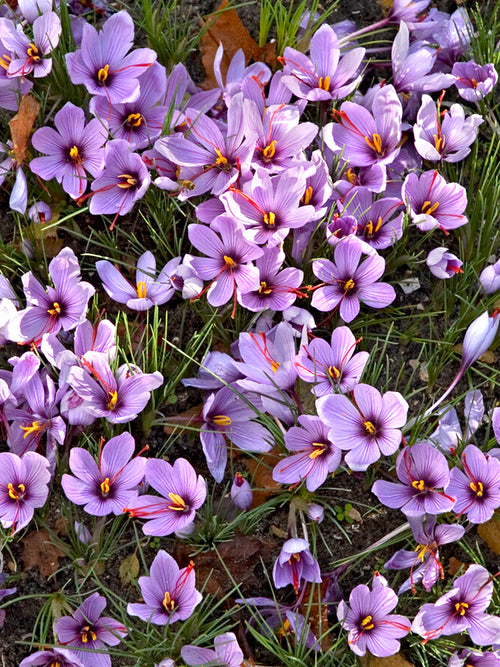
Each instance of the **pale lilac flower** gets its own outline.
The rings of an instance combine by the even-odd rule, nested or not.
[[[237,369],[235,360],[228,354],[216,351],[212,351],[207,354],[199,368],[198,374],[196,378],[188,378],[181,381],[185,386],[191,386],[210,391],[221,389],[224,385],[232,383],[244,377],[242,373]]]
[[[324,517],[324,508],[316,503],[310,503],[307,507],[307,514],[309,519],[319,524],[323,521]]]
[[[347,239],[336,245],[334,255],[334,262],[324,259],[313,261],[313,273],[326,284],[315,291],[312,298],[311,305],[321,311],[328,312],[338,307],[340,315],[345,322],[349,323],[358,315],[360,308],[360,302],[374,308],[384,308],[394,301],[396,295],[393,287],[387,283],[376,283],[383,274],[385,267],[385,260],[379,255],[369,256],[360,263],[362,252],[360,244],[354,239]]]
[[[161,496],[146,495],[134,496],[127,502],[128,506],[122,509],[132,517],[144,518],[148,522],[142,527],[145,535],[165,536],[177,531],[182,531],[192,524],[195,518],[196,511],[204,503],[206,496],[206,483],[201,475],[197,475],[190,463],[181,457],[175,460],[173,466],[161,459],[148,459],[145,467],[146,481]]]
[[[460,653],[456,653],[451,656],[447,667],[500,667],[500,654],[493,652],[480,652],[469,649],[463,649]]]
[[[271,77],[271,70],[263,63],[258,61],[245,67],[245,55],[242,49],[238,49],[231,59],[226,72],[226,79],[224,84],[222,77],[221,65],[224,55],[224,51],[222,43],[220,43],[213,61],[213,69],[216,80],[227,106],[230,107],[235,96],[242,88],[246,82],[251,81],[257,82],[261,88],[267,83]]]
[[[500,461],[494,457],[485,454],[474,445],[468,445],[463,452],[461,457],[464,469],[463,473],[458,467],[452,468],[447,492],[457,498],[452,510],[459,515],[465,514],[471,523],[482,524],[489,520],[493,515],[496,508],[500,506]]]
[[[34,222],[40,224],[44,224],[50,221],[53,216],[51,207],[47,203],[43,201],[38,201],[32,206],[28,210],[28,217]]]
[[[492,294],[499,290],[500,290],[500,258],[495,263],[488,266],[482,271],[479,277],[480,282],[482,287],[486,294]]]
[[[463,213],[467,205],[467,197],[465,188],[456,183],[449,183],[436,171],[427,171],[418,176],[414,173],[410,173],[405,179],[402,190],[402,197],[409,204],[410,216],[414,224],[422,231],[427,231],[439,227],[446,232],[466,224],[468,219]]]
[[[330,427],[329,438],[338,448],[349,450],[345,457],[346,462],[352,470],[366,470],[370,464],[378,460],[381,454],[388,456],[397,451],[402,440],[401,428],[406,422],[408,404],[399,392],[387,392],[382,396],[374,387],[364,384],[356,384],[352,390],[354,404],[344,395],[330,395],[319,398],[316,403],[318,415],[326,425]]]
[[[442,247],[431,250],[427,256],[426,263],[433,275],[441,279],[447,279],[452,277],[459,273],[463,273],[462,266],[462,261],[453,254],[449,252],[447,248]]]
[[[338,327],[333,330],[330,343],[320,338],[314,338],[310,343],[302,346],[296,358],[295,363],[299,377],[306,382],[315,383],[312,391],[318,398],[339,391],[343,393],[351,390],[358,383],[369,356],[368,352],[362,352],[354,353],[357,342],[354,336],[348,327]]]
[[[383,585],[374,585],[371,591],[367,585],[358,585],[351,591],[348,605],[343,601],[339,603],[337,611],[338,618],[343,628],[349,631],[348,639],[349,647],[357,656],[364,656],[368,650],[372,655],[383,658],[398,653],[400,646],[398,639],[407,635],[411,628],[411,623],[407,617],[389,613],[397,606],[398,598],[393,590]]]
[[[18,667],[83,667],[83,664],[77,656],[74,650],[58,647],[53,649],[45,649],[38,651],[21,661]]]
[[[465,397],[464,402],[464,410],[465,428],[463,432],[455,408],[442,408],[443,415],[438,422],[438,426],[434,432],[430,435],[430,440],[444,450],[454,454],[460,443],[467,444],[471,437],[478,429],[484,414],[484,403],[482,393],[476,389],[468,392]]]
[[[51,11],[53,4],[52,0],[18,0],[17,6],[22,15],[29,23],[33,23],[39,16]]]
[[[493,64],[478,65],[473,59],[464,63],[456,62],[453,66],[452,73],[456,78],[455,84],[460,96],[467,101],[471,102],[475,102],[487,96],[493,89],[496,85],[498,79],[498,75]]]
[[[96,263],[97,272],[103,283],[104,291],[115,301],[126,304],[130,309],[141,311],[149,309],[154,305],[162,305],[171,299],[175,290],[170,279],[170,273],[178,264],[177,259],[170,261],[156,278],[156,259],[150,251],[145,251],[137,261],[136,280],[136,286],[132,285],[112,263],[106,260],[101,260]]]
[[[66,54],[66,62],[71,81],[75,84],[84,84],[89,92],[93,95],[106,96],[110,107],[114,104],[132,102],[138,98],[140,93],[138,77],[156,61],[156,52],[147,48],[134,50],[130,53],[134,37],[134,26],[132,18],[126,11],[122,10],[108,18],[99,32],[89,23],[85,24],[80,48],[75,52]]]
[[[463,575],[456,579],[451,590],[440,597],[434,604],[430,603],[423,605],[412,624],[412,631],[417,633],[423,637],[425,642],[443,635],[454,635],[467,630],[473,642],[478,645],[482,646],[500,643],[500,618],[484,613],[491,602],[493,591],[493,582],[487,570],[480,565],[472,564]]]
[[[438,514],[450,511],[454,505],[456,499],[444,491],[438,489],[447,489],[450,479],[450,474],[447,461],[443,454],[431,444],[424,442],[420,442],[410,447],[406,446],[399,454],[396,463],[396,471],[400,483],[395,483],[382,480],[377,480],[372,487],[372,491],[384,505],[393,508],[398,508],[408,516],[420,516],[424,514]]]
[[[388,18],[392,22],[397,22],[401,21],[410,22],[414,22],[418,20],[419,15],[427,8],[430,3],[430,0],[394,0],[392,6],[389,11]]]
[[[107,605],[106,599],[97,592],[88,597],[74,612],[72,616],[64,616],[57,621],[54,628],[59,643],[72,647],[71,654],[78,658],[85,667],[111,667],[111,657],[106,653],[95,651],[103,648],[107,645],[116,646],[127,633],[127,628],[113,618],[100,616]]]
[[[78,505],[85,505],[84,509],[87,513],[98,516],[103,516],[113,513],[118,516],[123,512],[125,507],[137,496],[137,487],[144,477],[146,462],[145,457],[137,456],[132,459],[135,447],[135,441],[129,433],[124,433],[109,440],[100,451],[98,464],[86,449],[75,447],[70,450],[69,466],[74,476],[67,474],[63,475],[61,483],[65,493],[69,500]]]
[[[150,575],[138,578],[144,603],[132,603],[127,605],[127,612],[131,615],[139,617],[143,620],[156,625],[170,625],[179,620],[185,620],[190,617],[196,606],[202,601],[202,595],[195,587],[195,577],[194,564],[192,560],[187,567],[180,569],[174,559],[165,550],[160,550],[151,564]]]
[[[74,199],[81,197],[87,188],[87,171],[95,177],[99,176],[104,166],[104,151],[103,146],[107,138],[107,132],[98,119],[93,119],[87,125],[83,109],[79,108],[68,102],[55,116],[54,122],[57,130],[47,127],[42,127],[35,132],[32,138],[32,143],[35,149],[47,156],[35,158],[30,162],[30,170],[45,180],[49,180],[55,177],[69,195]]]
[[[61,23],[57,13],[50,11],[34,20],[33,27],[33,41],[26,37],[19,23],[15,29],[13,21],[5,18],[0,19],[0,37],[7,48],[15,53],[17,58],[11,60],[8,66],[7,77],[21,77],[24,81],[25,77],[33,72],[33,77],[46,77],[52,69],[52,58],[45,58],[58,44],[61,31]]]
[[[230,492],[231,498],[236,507],[240,510],[245,511],[250,508],[253,500],[253,493],[249,482],[245,479],[241,473],[236,473]]]
[[[215,665],[222,667],[239,667],[243,664],[244,656],[238,644],[235,634],[230,632],[214,637],[214,644],[215,650],[207,649],[191,645],[185,645],[181,650],[181,655],[184,662],[188,665],[193,665],[198,667],[206,665],[208,666]]]
[[[273,581],[276,588],[282,588],[292,583],[297,595],[300,587],[301,579],[313,583],[321,583],[322,580],[318,563],[309,550],[309,543],[306,539],[292,538],[285,542],[279,555],[274,564],[273,571]]]

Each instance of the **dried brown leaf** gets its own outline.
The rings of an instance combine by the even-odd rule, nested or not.
[[[364,667],[413,667],[413,663],[408,662],[408,661],[400,652],[392,656],[384,657],[376,657],[368,653],[359,660]]]
[[[478,526],[477,530],[480,537],[487,543],[488,547],[498,555],[500,555],[500,513],[496,512],[495,513],[492,518],[488,521]]]
[[[19,166],[23,164],[30,135],[39,110],[39,103],[35,98],[28,94],[22,97],[18,112],[11,120],[9,124],[12,139],[14,156],[16,161]]]
[[[259,458],[249,458],[245,460],[245,464],[252,475],[252,480],[253,498],[252,507],[258,507],[271,496],[278,492],[282,485],[274,480],[272,476],[273,467],[282,459],[278,454],[279,450],[276,448],[268,452],[259,455]]]
[[[22,557],[25,569],[28,570],[37,565],[41,575],[47,578],[56,572],[59,567],[59,559],[65,555],[56,545],[51,542],[51,534],[45,529],[37,531],[30,531],[27,536],[23,539],[23,552]]]
[[[135,581],[139,575],[140,567],[139,561],[135,553],[131,553],[131,554],[124,558],[120,564],[119,569],[119,576],[122,587],[128,585]]]
[[[164,426],[163,430],[166,434],[179,433],[185,427],[190,426],[195,419],[202,413],[203,408],[203,404],[199,404],[191,408],[174,416],[165,417],[170,423]]]
[[[302,604],[300,608],[300,613],[305,616],[315,637],[320,637],[320,646],[323,651],[328,651],[331,647],[331,640],[327,633],[329,629],[328,614],[328,606],[322,602],[327,588],[328,583],[324,582],[320,585],[315,585],[308,582],[307,581]]]

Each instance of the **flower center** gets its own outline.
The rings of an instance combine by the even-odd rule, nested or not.
[[[109,477],[106,477],[102,482],[100,485],[101,492],[103,497],[107,497],[110,491],[110,481]]]
[[[162,605],[167,612],[173,612],[175,608],[176,604],[174,599],[172,598],[170,593],[168,591],[164,593],[164,598],[162,604]]]
[[[168,506],[168,509],[185,512],[189,510],[189,508],[186,504],[183,498],[179,495],[171,492],[168,495],[173,504]]]
[[[425,487],[425,481],[423,480],[413,480],[411,483],[412,487],[417,490],[422,491],[424,491]]]
[[[293,553],[290,557],[288,562],[291,566],[293,563],[292,559],[296,561],[296,562],[300,562],[300,553]]]
[[[12,483],[8,483],[8,494],[10,498],[14,500],[18,500],[22,499],[25,493],[25,484],[19,483],[15,489],[14,485]]]
[[[232,421],[230,417],[225,415],[218,415],[214,417],[213,418],[212,420],[216,425],[221,426],[226,426],[231,425]]]
[[[53,302],[53,306],[52,308],[47,310],[47,313],[50,315],[55,316],[60,314],[61,312],[61,307],[59,303],[57,302]]]
[[[98,81],[102,84],[106,81],[109,75],[109,64],[106,64],[103,68],[99,69],[97,75]]]
[[[328,76],[324,77],[320,77],[318,81],[318,88],[328,92],[329,91],[330,83],[330,78],[331,77]]]
[[[144,281],[140,281],[137,285],[137,293],[139,298],[146,298],[147,291],[147,287],[145,282]]]
[[[375,225],[373,221],[369,220],[365,227],[364,234],[367,237],[371,238],[375,233],[379,231],[382,225],[382,217],[379,217],[376,224]]]
[[[482,482],[478,481],[479,482],[471,482],[470,485],[471,490],[475,493],[478,498],[482,497],[484,493],[484,488]]]
[[[224,156],[222,154],[217,148],[214,148],[215,152],[217,156],[215,163],[215,165],[224,171],[229,172],[230,172],[232,168],[227,158]]]
[[[366,135],[364,138],[369,147],[373,149],[379,156],[382,152],[382,140],[380,134],[374,133],[371,138]]]
[[[69,156],[73,161],[76,164],[82,164],[83,160],[78,148],[75,144],[70,148],[69,152]]]
[[[426,200],[423,204],[421,210],[422,213],[426,215],[432,215],[432,214],[439,206],[439,202],[435,202],[433,205],[429,200]]]
[[[277,142],[277,140],[272,140],[262,151],[263,160],[267,162],[271,160],[275,155],[275,146]]]
[[[19,427],[25,432],[23,438],[24,439],[26,439],[30,434],[39,432],[42,428],[39,421],[33,421],[31,425],[27,426],[23,426]]]
[[[116,407],[118,398],[117,391],[109,391],[108,393],[109,399],[106,407],[107,407],[108,410],[114,410]]]
[[[444,149],[445,141],[445,137],[440,136],[437,134],[433,134],[435,146],[436,150],[439,152]]]
[[[265,281],[261,281],[258,291],[259,294],[268,295],[272,293],[272,288],[268,286],[268,285]]]
[[[466,611],[469,607],[468,603],[462,602],[458,602],[456,603],[455,604],[455,609],[458,614],[458,615],[463,616],[466,614]]]
[[[264,213],[264,223],[269,227],[274,227],[276,223],[276,217],[274,212]]]
[[[348,279],[348,280],[344,282],[344,286],[343,288],[345,293],[354,289],[355,285],[355,283],[352,279]]]
[[[353,168],[349,168],[346,172],[346,176],[348,181],[353,185],[357,183],[357,176]]]
[[[223,258],[225,263],[227,267],[232,268],[235,266],[236,266],[236,262],[229,256],[228,255],[224,255]]]
[[[321,456],[325,453],[327,447],[324,443],[314,442],[312,444],[314,448],[314,450],[309,454],[309,458],[314,460],[315,459]]]
[[[31,60],[36,61],[40,60],[40,57],[38,49],[35,45],[34,43],[30,43],[28,48],[27,50],[27,54]]]
[[[472,77],[471,82],[472,88],[476,89],[478,86],[478,81],[473,78]]]
[[[374,626],[373,619],[371,615],[367,615],[361,622],[361,627],[365,630],[370,630],[374,628]]]
[[[129,125],[130,126],[135,127],[139,127],[142,123],[144,119],[140,113],[132,113],[127,117],[127,121]]]
[[[308,186],[305,191],[304,195],[301,199],[301,203],[305,205],[307,205],[311,202],[313,194],[313,190],[312,186]]]
[[[97,640],[97,636],[95,632],[89,628],[91,627],[89,626],[84,626],[81,630],[80,632],[81,636],[81,641],[86,644],[89,640],[89,634],[90,636],[91,641],[95,641]]]
[[[327,370],[328,374],[333,380],[337,381],[340,377],[341,374],[339,370],[334,366],[329,366]]]
[[[137,183],[137,179],[131,175],[129,174],[122,174],[117,176],[117,178],[122,179],[126,179],[122,182],[117,183],[118,187],[124,189],[128,189],[136,185]]]
[[[376,428],[374,424],[370,421],[364,421],[363,424],[365,431],[366,435],[374,435],[376,431]]]

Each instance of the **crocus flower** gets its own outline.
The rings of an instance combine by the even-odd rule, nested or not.
[[[427,171],[418,176],[414,173],[410,173],[405,179],[402,190],[402,198],[409,203],[410,216],[414,224],[422,231],[427,231],[439,227],[445,231],[457,228],[467,223],[467,218],[463,214],[467,204],[467,198],[465,189],[457,183],[449,183],[436,171]]]
[[[322,423],[318,417],[309,415],[300,415],[298,419],[300,427],[293,426],[285,433],[285,445],[290,452],[294,452],[294,454],[283,459],[274,467],[272,475],[274,480],[286,484],[295,484],[305,479],[308,491],[314,491],[324,483],[329,473],[335,471],[339,466],[342,455],[340,449],[333,444],[328,435],[328,427]]]
[[[474,651],[470,649],[464,649],[458,653],[454,653],[450,658],[448,663],[448,667],[500,667],[500,656],[498,653],[490,652],[484,652]]]
[[[324,508],[316,503],[310,503],[307,507],[307,514],[309,519],[319,524],[323,521],[324,517]]]
[[[358,382],[370,355],[366,352],[354,353],[357,342],[349,327],[336,327],[332,333],[330,343],[320,338],[315,338],[308,344],[302,346],[296,358],[295,363],[299,377],[306,382],[314,383],[312,391],[318,398],[339,391],[343,393],[351,390]]]
[[[66,54],[67,68],[73,84],[84,84],[89,92],[93,95],[105,96],[110,105],[135,101],[140,93],[138,77],[156,61],[156,54],[151,48],[137,49],[129,53],[134,40],[134,25],[131,16],[125,11],[120,11],[108,18],[100,32],[88,23],[84,25],[81,47],[75,52]]]
[[[252,490],[249,482],[245,479],[241,473],[236,473],[230,492],[231,498],[236,507],[240,510],[245,511],[251,507],[253,496]]]
[[[443,635],[453,635],[467,630],[473,642],[480,646],[500,643],[500,618],[484,613],[491,602],[493,591],[493,582],[487,570],[482,566],[474,564],[469,566],[466,572],[454,581],[453,588],[438,599],[434,604],[429,603],[422,606],[412,624],[412,631],[417,633],[423,637],[425,642]]]
[[[453,510],[458,515],[466,514],[469,521],[478,524],[484,523],[492,517],[494,512],[500,505],[500,461],[494,457],[486,455],[474,445],[468,445],[462,453],[463,472],[457,467],[452,468],[447,492],[457,498]]]
[[[368,651],[375,656],[383,658],[397,653],[400,647],[399,639],[407,634],[411,628],[411,623],[407,617],[389,613],[397,606],[398,598],[393,590],[383,585],[375,585],[371,591],[367,585],[358,585],[351,591],[348,605],[343,601],[338,604],[337,615],[344,629],[349,631],[348,639],[349,647],[356,655],[363,656]]]
[[[410,589],[415,593],[415,585],[421,582],[428,593],[439,578],[444,579],[444,570],[439,558],[439,547],[443,544],[447,544],[461,539],[465,531],[463,526],[456,524],[448,525],[446,523],[436,526],[436,517],[431,515],[424,515],[417,517],[407,517],[414,537],[418,545],[414,551],[399,550],[383,565],[387,569],[394,569],[398,570],[410,568],[410,576],[400,587],[398,591],[399,595]]]
[[[484,415],[484,403],[481,391],[476,389],[468,392],[465,397],[464,402],[464,408],[465,428],[463,432],[455,408],[448,407],[443,409],[444,414],[439,420],[437,429],[430,436],[430,440],[441,448],[454,454],[460,443],[467,444],[472,436],[478,429]]]
[[[34,510],[44,505],[48,495],[48,486],[51,476],[49,469],[49,462],[46,458],[35,452],[28,452],[21,458],[15,454],[3,451],[0,455],[0,520],[4,528],[11,528],[12,534],[16,533],[30,522],[34,514]]]
[[[433,275],[441,279],[447,279],[452,277],[459,273],[463,273],[462,266],[462,261],[453,254],[449,252],[447,248],[442,247],[431,250],[427,256],[426,263]]]
[[[144,603],[132,603],[127,605],[127,612],[131,615],[139,617],[143,620],[156,625],[169,625],[179,620],[184,620],[188,618],[202,599],[202,595],[195,587],[195,579],[194,562],[190,563],[187,567],[180,569],[174,559],[165,550],[160,550],[151,565],[149,576],[139,577],[139,583]]]
[[[87,513],[98,516],[104,516],[112,512],[116,515],[120,515],[126,505],[130,503],[137,495],[137,485],[143,480],[146,461],[145,457],[137,456],[131,460],[135,447],[134,438],[128,433],[124,433],[109,440],[100,452],[98,464],[87,450],[76,447],[71,449],[69,463],[70,469],[74,476],[67,474],[63,475],[61,483],[65,493],[71,502],[80,505],[85,505],[84,509]]]
[[[90,596],[74,611],[72,616],[64,616],[57,621],[54,629],[59,642],[64,645],[73,647],[70,653],[78,658],[84,667],[111,667],[111,657],[106,653],[94,651],[97,649],[103,649],[106,645],[116,646],[127,633],[127,628],[113,618],[100,616],[107,605],[105,598],[96,592]]]
[[[51,0],[18,0],[18,4],[17,6],[25,20],[32,24],[39,16],[52,10],[53,4]]]
[[[235,634],[231,632],[214,637],[214,644],[215,650],[207,649],[191,645],[185,645],[181,650],[181,657],[186,664],[199,667],[205,665],[209,666],[216,664],[222,667],[239,667],[243,664],[244,656],[238,644]]]
[[[387,392],[382,396],[374,387],[364,384],[356,384],[352,390],[354,406],[345,395],[330,395],[319,398],[316,403],[318,415],[326,425],[330,427],[329,438],[338,448],[349,450],[345,457],[346,462],[352,470],[366,470],[370,464],[379,459],[381,454],[390,455],[397,451],[402,439],[401,428],[406,422],[408,404],[399,392]]]
[[[195,518],[196,510],[204,503],[206,496],[206,483],[201,475],[197,475],[190,463],[184,459],[176,459],[172,467],[167,461],[159,459],[148,459],[145,469],[147,483],[162,496],[144,495],[132,497],[123,511],[129,512],[131,517],[145,518],[147,522],[143,527],[143,531],[146,535],[165,536],[177,531],[182,531],[192,524]]]
[[[473,59],[464,63],[456,62],[453,66],[452,75],[456,77],[456,86],[460,96],[468,102],[476,102],[485,97],[492,91],[496,84],[498,79],[498,75],[493,64],[478,65]]]
[[[500,290],[500,258],[495,263],[488,266],[480,273],[479,280],[481,285],[486,294],[492,294],[499,290]]]
[[[362,77],[358,74],[361,63],[365,53],[365,49],[361,48],[350,49],[339,61],[340,53],[337,36],[331,25],[323,24],[314,34],[310,41],[309,50],[309,58],[299,51],[290,47],[286,47],[281,60],[284,64],[284,75],[282,81],[298,98],[312,101],[325,100],[343,99],[352,93],[359,83]]]
[[[36,652],[30,656],[22,660],[18,667],[84,667],[83,664],[77,656],[75,651],[68,649],[58,647],[53,649],[44,649]]]
[[[23,79],[32,72],[34,77],[46,77],[52,69],[52,58],[45,58],[58,44],[61,31],[61,21],[55,12],[47,12],[35,20],[33,24],[33,41],[24,35],[22,28],[19,23],[16,30],[12,21],[5,18],[0,19],[0,37],[7,48],[15,53],[17,57],[11,60],[8,66],[7,77],[19,77]]]
[[[87,181],[86,170],[95,178],[100,174],[104,166],[104,151],[103,146],[107,138],[107,132],[98,119],[93,119],[87,125],[83,109],[79,108],[68,102],[61,110],[56,113],[54,121],[57,130],[47,127],[42,127],[35,132],[32,138],[33,147],[38,151],[47,155],[33,159],[30,163],[30,169],[44,180],[56,179],[73,199],[80,197],[85,191],[87,187]]]
[[[312,583],[321,583],[322,580],[318,563],[309,550],[309,543],[306,539],[292,538],[285,542],[279,555],[274,564],[273,571],[273,581],[276,588],[282,588],[292,583],[296,594],[298,594],[301,580],[308,581]]]
[[[146,251],[137,261],[136,283],[134,287],[111,262],[104,260],[96,261],[96,269],[106,292],[111,298],[119,303],[125,303],[131,309],[140,311],[148,309],[155,305],[161,305],[169,301],[175,291],[169,276],[177,266],[179,261],[171,260],[163,269],[156,278],[156,259],[150,251]]]
[[[372,491],[384,505],[393,508],[399,508],[408,516],[420,516],[424,514],[437,514],[450,511],[454,504],[456,498],[438,489],[446,489],[449,483],[450,477],[447,459],[432,445],[425,442],[420,442],[410,447],[405,447],[398,456],[396,463],[397,476],[401,483],[388,482],[384,480],[377,480],[372,487]]]
[[[328,312],[338,307],[340,315],[345,322],[349,323],[358,315],[360,308],[360,302],[374,308],[383,308],[393,302],[396,296],[394,288],[387,283],[376,282],[383,274],[385,267],[385,260],[379,255],[369,256],[360,264],[362,250],[358,242],[354,239],[346,239],[336,245],[334,253],[334,262],[324,259],[316,260],[313,264],[313,273],[326,284],[314,292],[311,305],[321,311]]]
[[[39,224],[43,224],[47,223],[51,220],[53,216],[51,207],[47,203],[42,201],[38,201],[32,206],[28,210],[28,217],[34,222]]]

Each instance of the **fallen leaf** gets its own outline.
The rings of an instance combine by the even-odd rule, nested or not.
[[[381,658],[371,655],[368,651],[365,656],[359,658],[363,667],[413,667],[413,663],[408,662],[404,656],[400,653],[390,656]]]
[[[498,555],[500,555],[500,513],[496,512],[495,513],[492,518],[488,521],[478,526],[477,530],[480,537],[487,543],[488,547]]]
[[[63,557],[64,553],[55,545],[51,541],[51,534],[45,529],[37,531],[30,531],[27,536],[23,539],[23,552],[22,557],[25,569],[28,570],[38,565],[40,573],[43,577],[47,578],[56,572],[59,567],[59,558]]]
[[[202,413],[203,408],[203,404],[199,404],[191,408],[174,416],[167,416],[166,418],[170,423],[165,425],[163,429],[164,433],[171,435],[172,434],[181,432],[184,427],[190,426],[195,419]]]
[[[468,567],[468,564],[465,563],[456,558],[457,557],[451,556],[448,561],[447,573],[451,576],[455,576],[461,569],[463,574]]]
[[[480,361],[484,363],[491,364],[495,363],[497,361],[497,357],[492,350],[488,350],[482,354],[479,358]],[[459,343],[452,347],[453,351],[463,354],[463,344]]]
[[[352,507],[347,511],[347,516],[357,523],[363,523],[362,517],[359,511]]]
[[[29,138],[39,110],[39,103],[35,98],[28,94],[22,97],[18,112],[11,120],[9,124],[12,139],[14,156],[18,166],[22,165],[24,161]]]
[[[326,592],[328,582],[326,581],[319,585],[307,582],[304,593],[303,601],[300,607],[300,613],[306,618],[315,637],[320,638],[320,646],[323,651],[328,651],[331,647],[331,643],[330,636],[327,634],[329,629],[328,614],[328,605],[321,602]]]
[[[139,561],[135,553],[132,553],[121,561],[119,568],[119,576],[122,587],[128,585],[135,581],[139,575],[140,567]]]
[[[278,454],[278,448],[275,448],[267,453],[260,454],[258,458],[246,458],[245,464],[252,476],[251,483],[253,494],[252,508],[260,506],[264,502],[272,495],[278,492],[283,487],[280,483],[275,481],[272,476],[273,467],[282,459]]]

